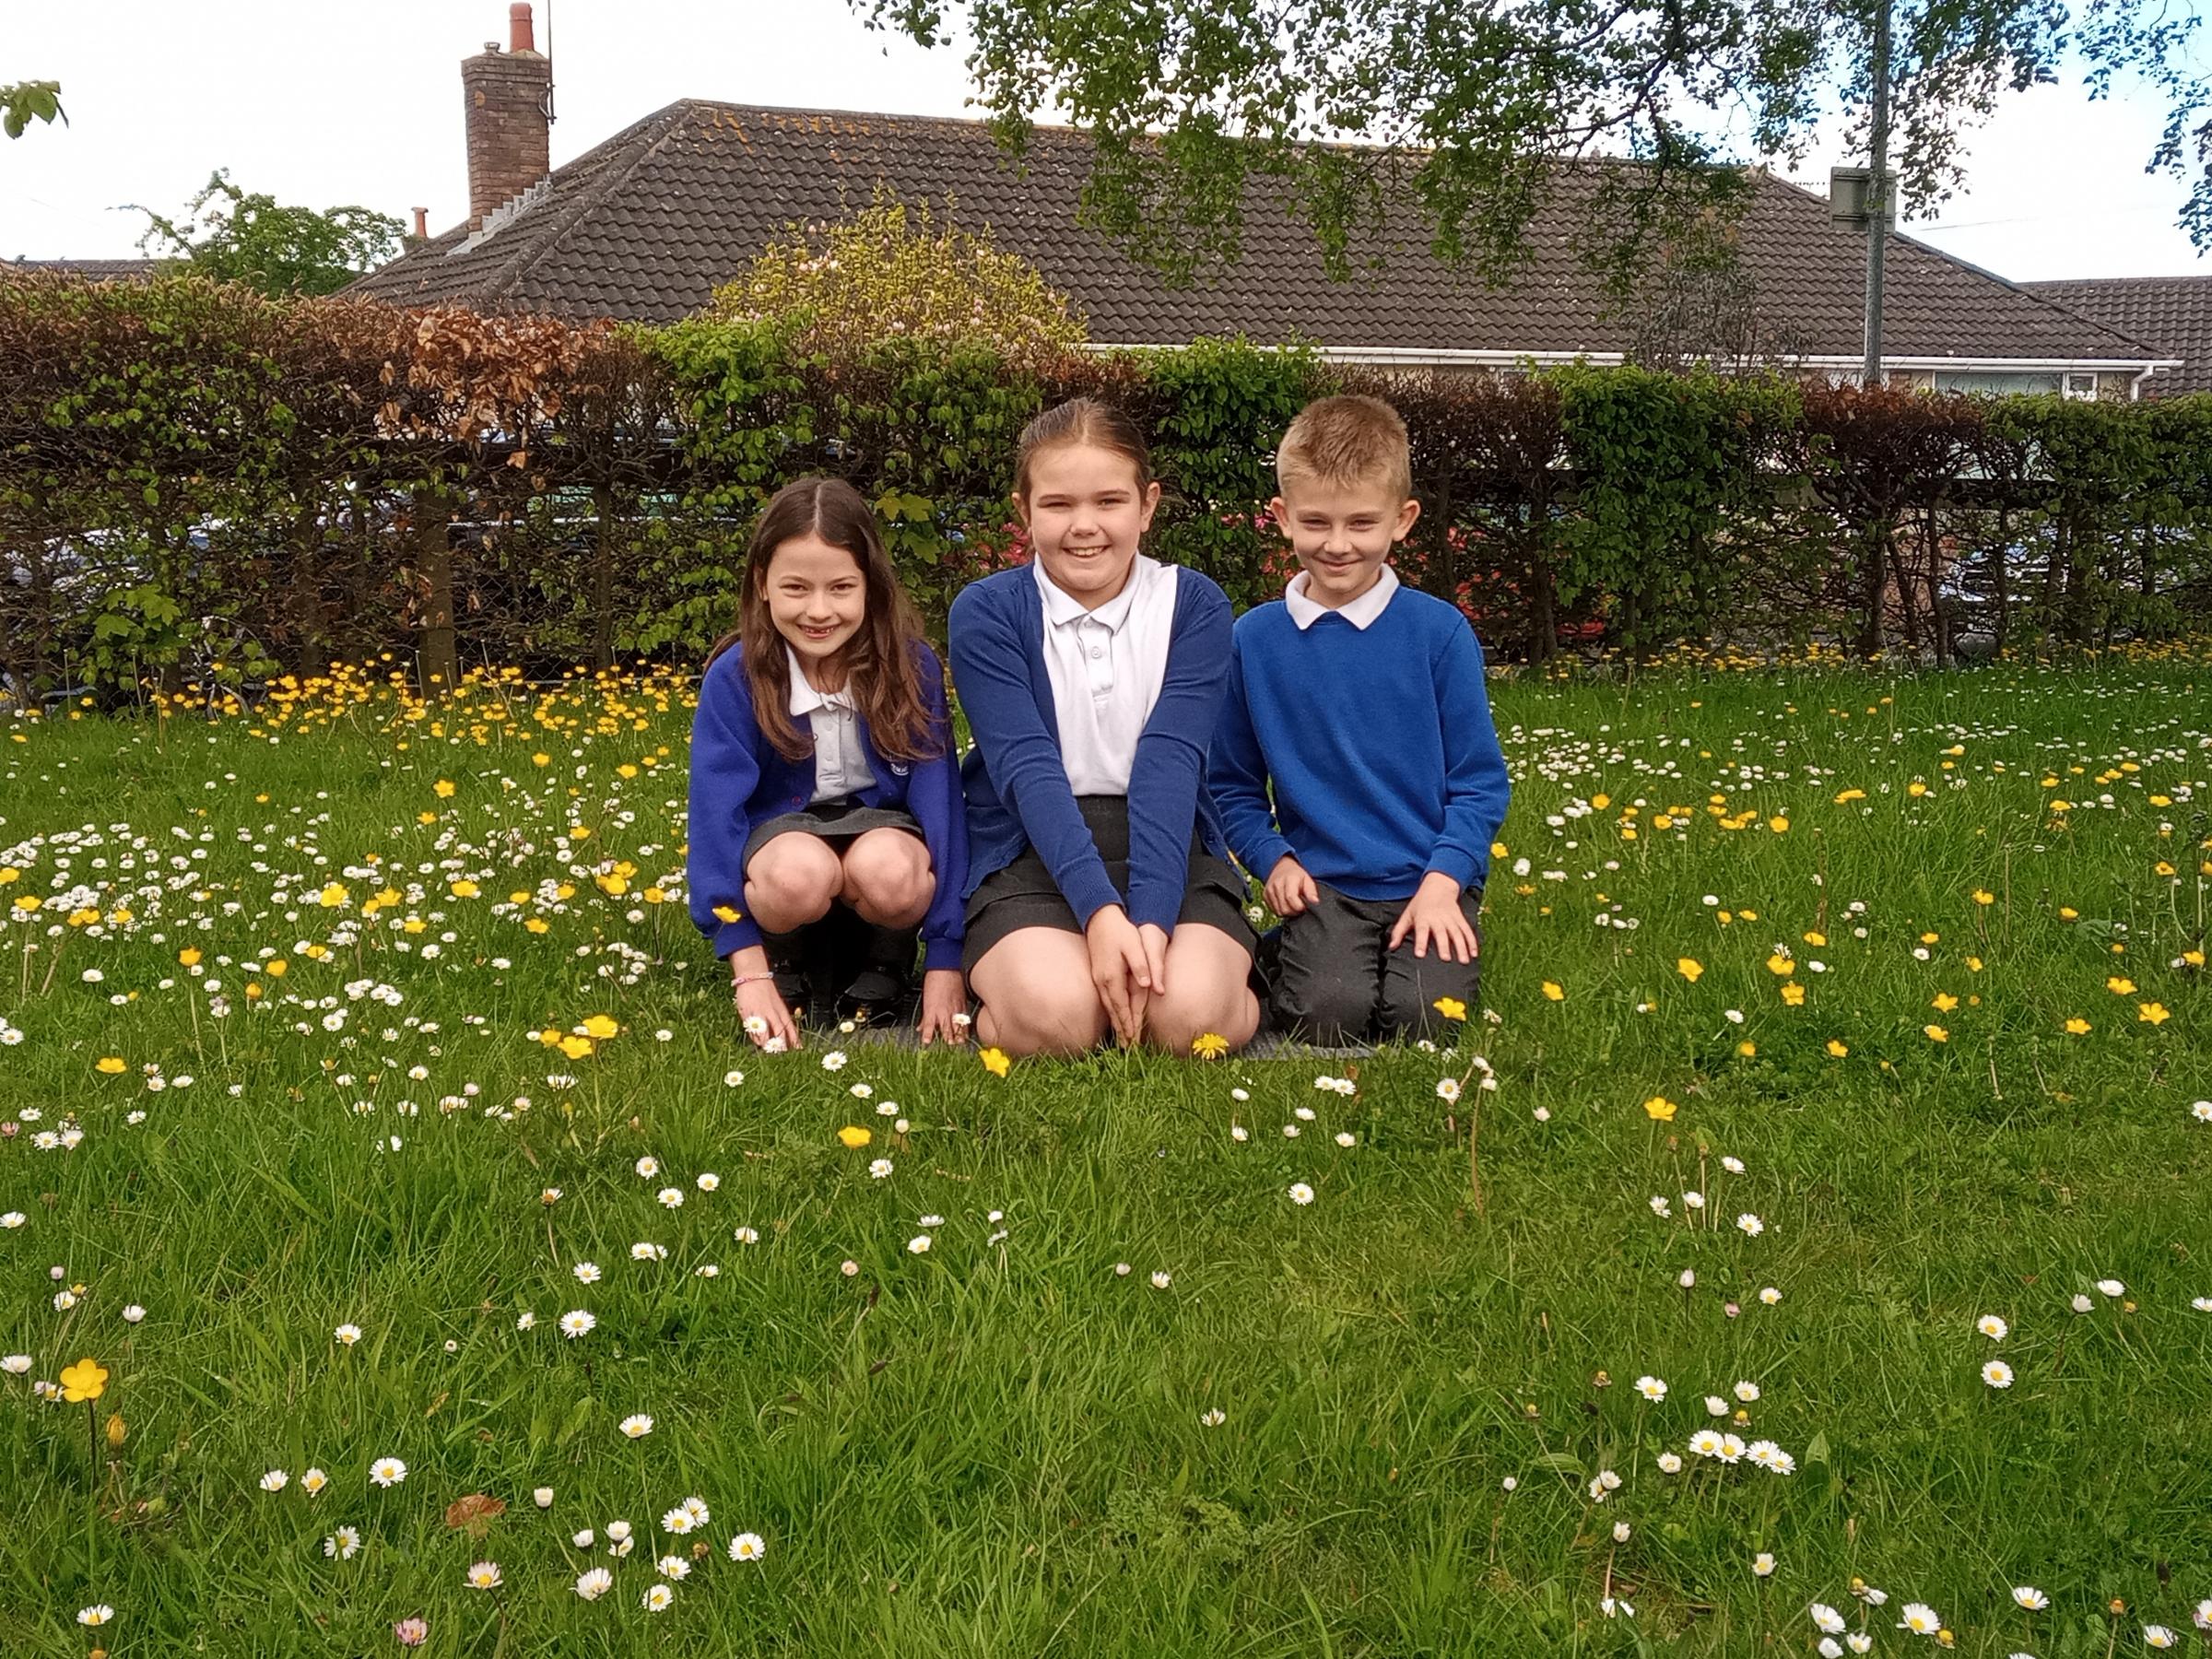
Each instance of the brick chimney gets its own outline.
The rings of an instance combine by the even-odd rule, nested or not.
[[[496,41],[487,41],[484,53],[464,60],[462,66],[465,97],[471,229],[481,229],[484,217],[549,173],[549,134],[550,60],[535,49],[532,6],[518,0],[510,6],[510,41],[503,53]]]

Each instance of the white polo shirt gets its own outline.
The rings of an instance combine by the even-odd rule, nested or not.
[[[822,693],[810,686],[797,653],[787,645],[791,688],[787,711],[795,719],[805,719],[811,728],[815,747],[815,785],[810,804],[838,798],[872,785],[875,781],[859,739],[857,711],[849,688],[834,693]]]
[[[1376,582],[1357,599],[1333,611],[1362,632],[1381,615],[1401,584],[1393,568],[1387,564],[1382,567]],[[1333,609],[1308,597],[1308,573],[1302,571],[1286,586],[1285,604],[1296,627],[1302,632]]]
[[[1091,610],[1053,584],[1041,560],[1031,560],[1044,611],[1043,653],[1053,694],[1063,763],[1075,795],[1126,795],[1137,741],[1163,687],[1177,594],[1177,569],[1139,555],[1120,594]]]

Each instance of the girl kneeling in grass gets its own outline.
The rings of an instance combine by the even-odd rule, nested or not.
[[[981,1039],[1011,1053],[1080,1053],[1113,1035],[1185,1054],[1207,1036],[1241,1047],[1256,1029],[1259,1006],[1248,982],[1255,942],[1205,782],[1206,749],[1227,689],[1231,614],[1223,592],[1204,575],[1144,558],[1138,547],[1160,496],[1143,436],[1124,413],[1079,398],[1040,415],[1022,433],[1016,458],[1015,504],[1032,541],[1034,562],[971,583],[951,607],[949,656],[976,744],[963,768],[971,845],[965,962],[980,1003]]]
[[[818,1017],[886,1015],[910,993],[917,930],[924,945],[920,1040],[963,1040],[967,996],[960,961],[968,839],[940,665],[895,579],[871,508],[845,481],[818,477],[789,483],[769,501],[753,533],[743,574],[738,627],[710,653],[695,716],[690,767],[688,900],[691,917],[731,964],[735,1006],[756,1043],[796,1046],[798,1009],[811,1006]],[[839,935],[858,935],[858,949],[839,950]]]

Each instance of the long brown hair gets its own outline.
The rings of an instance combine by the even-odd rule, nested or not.
[[[1014,493],[1026,502],[1030,489],[1030,470],[1037,454],[1067,444],[1088,444],[1127,458],[1135,468],[1140,496],[1153,480],[1148,445],[1136,422],[1122,409],[1100,400],[1085,396],[1070,399],[1039,414],[1025,426],[1018,439],[1016,452]]]
[[[768,501],[752,532],[743,572],[737,629],[717,641],[706,659],[709,665],[735,644],[741,647],[757,723],[777,752],[794,762],[813,754],[811,738],[799,731],[789,713],[790,673],[786,642],[773,622],[767,598],[768,572],[777,548],[809,534],[851,554],[865,579],[865,608],[860,629],[839,653],[849,689],[877,756],[907,764],[941,756],[944,747],[922,692],[913,643],[920,639],[920,623],[890,565],[874,512],[853,486],[837,477],[809,477],[788,483]]]

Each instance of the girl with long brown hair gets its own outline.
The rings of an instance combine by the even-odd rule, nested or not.
[[[871,507],[849,483],[812,477],[785,485],[765,506],[748,544],[736,629],[710,653],[695,716],[690,767],[688,905],[694,922],[731,963],[735,1003],[747,1035],[765,1047],[798,1046],[798,1014],[881,1016],[901,1006],[910,991],[918,933],[924,951],[920,1040],[963,1041],[967,1023],[961,898],[968,861],[965,818],[941,666],[897,582]]]

